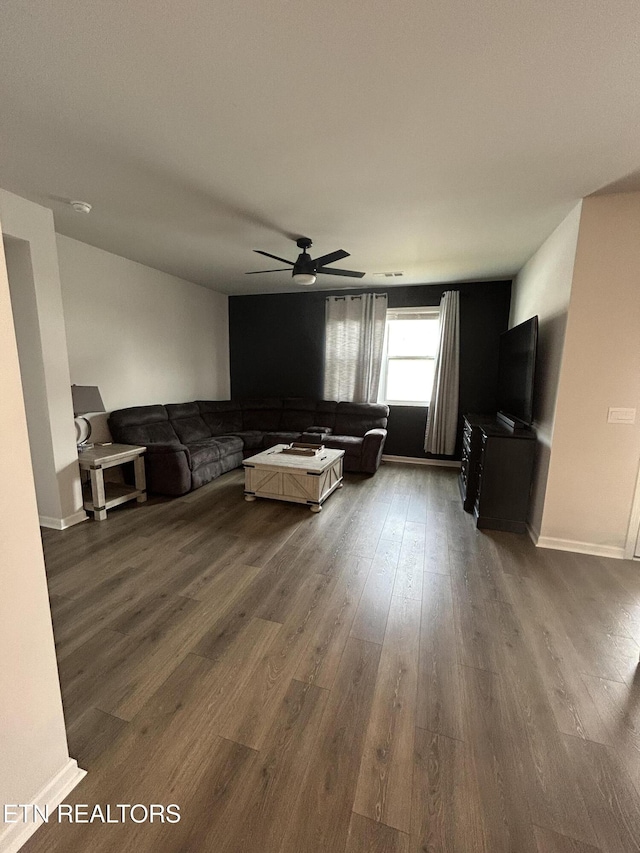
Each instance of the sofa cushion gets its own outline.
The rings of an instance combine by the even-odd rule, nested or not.
[[[214,436],[234,433],[243,429],[242,414],[239,403],[235,401],[196,401],[201,415]]]
[[[180,440],[168,419],[168,414],[165,407],[161,405],[148,405],[112,411],[108,420],[109,426],[113,439],[117,442],[132,444],[145,445],[154,443],[173,444],[179,444]]]
[[[317,401],[316,410],[316,415],[312,425],[319,426],[326,426],[333,429],[335,425],[335,417],[338,403],[334,401],[319,400],[321,401]]]
[[[279,428],[283,431],[295,431],[302,432],[308,427],[315,423],[316,401],[305,398],[285,398]]]
[[[218,461],[206,464],[197,469],[192,472],[192,488],[196,489],[212,481],[224,473],[242,465],[242,453],[238,452],[221,457]]]
[[[199,409],[196,403],[185,403],[183,404],[167,404],[166,407],[169,418],[172,425],[181,442],[187,445],[194,441],[200,440],[211,437],[211,431],[209,427],[202,417]]]
[[[220,449],[220,460],[231,454],[242,452],[244,445],[243,439],[235,435],[225,435],[223,436],[216,436],[215,440]]]
[[[199,417],[200,415],[200,411],[197,404],[193,402],[186,402],[188,403],[165,404],[165,409],[170,420],[173,420],[182,418]]]
[[[239,431],[235,431],[231,434],[243,440],[245,450],[251,450],[262,448],[262,443],[264,434],[263,431],[257,430],[243,430]]]
[[[243,448],[243,444],[242,439],[236,436],[223,436],[192,442],[189,446],[191,460],[190,465],[192,472],[214,463],[222,462],[228,457],[233,457],[235,454],[240,460]],[[232,467],[236,467],[235,463]]]
[[[389,409],[387,405],[369,404],[362,404],[347,402],[339,402],[337,406],[334,432],[340,435],[363,436],[369,430],[375,428],[386,428]]]
[[[264,433],[264,437],[261,445],[265,448],[271,447],[277,444],[289,444],[299,439],[301,432],[268,432]]]
[[[242,409],[243,430],[275,431],[279,429],[282,412],[282,400],[279,398],[266,398],[256,399],[252,398],[239,401]]]
[[[173,427],[181,442],[187,445],[194,441],[203,440],[211,437],[211,430],[203,418],[199,417],[191,418],[182,418],[171,421]]]
[[[221,450],[220,446],[214,438],[193,442],[189,445],[190,457],[190,466],[192,471],[210,463],[219,461],[221,454]]]
[[[112,411],[109,416],[116,426],[125,428],[133,425],[150,424],[168,421],[168,414],[164,405],[146,405],[126,408]]]

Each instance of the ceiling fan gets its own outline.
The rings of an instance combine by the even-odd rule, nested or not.
[[[302,250],[295,262],[290,261],[260,250],[253,250],[256,252],[267,257],[289,264],[292,268],[292,277],[297,284],[309,286],[315,283],[317,274],[324,274],[362,278],[366,273],[348,270],[329,268],[326,265],[350,256],[345,250],[340,250],[312,259],[307,250],[312,246],[312,240],[301,236],[295,243]],[[288,270],[289,267],[270,270],[251,271],[245,274],[257,274]]]

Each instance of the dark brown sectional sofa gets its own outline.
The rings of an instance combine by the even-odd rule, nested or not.
[[[168,495],[182,495],[241,465],[243,459],[275,444],[303,441],[345,450],[344,470],[374,474],[379,465],[387,432],[388,407],[384,405],[314,400],[299,398],[265,398],[225,401],[199,401],[188,403],[133,407],[112,412],[108,419],[113,441],[147,446],[145,461],[148,491]]]

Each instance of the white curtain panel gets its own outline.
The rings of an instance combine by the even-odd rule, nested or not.
[[[356,296],[330,297],[326,299],[325,375],[324,382],[324,398],[328,400],[344,400],[353,402],[376,403],[381,369],[387,306],[387,294],[364,293]]]
[[[440,305],[440,331],[438,352],[436,356],[434,382],[428,413],[424,448],[426,452],[444,455],[452,455],[455,450],[458,420],[459,390],[459,291],[450,291],[443,294]]]

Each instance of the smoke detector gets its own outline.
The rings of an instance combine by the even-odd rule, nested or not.
[[[89,214],[92,208],[92,205],[86,202],[77,200],[71,200],[69,203],[73,210],[79,213]]]

